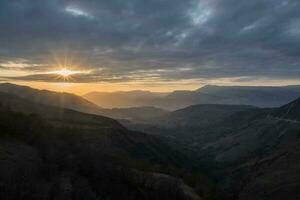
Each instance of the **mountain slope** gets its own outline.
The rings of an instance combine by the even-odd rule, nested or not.
[[[168,151],[164,144],[160,142],[157,138],[141,133],[129,131],[116,121],[110,118],[97,115],[87,114],[75,111],[41,104],[37,104],[10,94],[0,93],[0,104],[6,107],[9,107],[12,111],[30,114],[37,114],[53,126],[59,128],[75,129],[80,129],[85,139],[83,140],[88,140],[91,144],[95,143],[100,147],[107,150],[109,152],[120,151],[124,153],[130,153],[140,159],[146,158],[152,158],[158,162],[173,162],[180,158],[172,158],[171,154],[169,155],[171,160],[164,155],[168,155],[158,151]]]
[[[288,120],[295,121],[295,122],[300,121],[300,99],[298,99],[288,104],[283,106],[275,111],[274,111],[273,115],[280,119],[284,119]]]
[[[101,198],[108,199],[120,199],[125,197],[131,199],[161,199],[196,200],[200,199],[196,193],[180,179],[165,175],[159,175],[148,171],[144,171],[133,158],[137,158],[132,151],[140,150],[139,154],[146,152],[149,145],[156,145],[160,142],[150,137],[141,141],[136,134],[132,139],[131,133],[118,127],[108,132],[97,128],[97,133],[93,133],[83,127],[79,128],[63,127],[54,127],[50,125],[43,119],[35,115],[25,115],[21,113],[14,112],[0,105],[0,183],[0,193],[1,199],[62,199],[66,200],[77,199],[83,199],[92,200]],[[144,154],[142,159],[156,162],[155,150],[163,154],[162,147],[156,146],[152,149],[148,149],[148,154]],[[135,145],[139,149],[134,149]]]
[[[233,194],[232,199],[246,200],[259,199],[281,200],[286,198],[291,199],[300,199],[300,194],[299,190],[300,184],[300,164],[299,160],[300,152],[300,145],[299,140],[295,142],[281,147],[271,153],[260,155],[240,165],[229,168],[222,175],[227,178],[220,182],[220,185],[226,186],[227,193]]]
[[[194,120],[196,126],[198,121],[198,127],[191,127],[188,119],[192,121],[194,118],[193,114],[194,109],[187,109],[190,113],[190,118],[182,119],[172,124],[175,128],[170,128],[155,126],[136,126],[135,128],[139,130],[143,130],[149,133],[163,135],[169,143],[177,147],[181,147],[182,151],[190,152],[200,164],[204,168],[214,176],[230,199],[245,200],[256,199],[279,200],[285,197],[292,199],[298,199],[300,195],[299,189],[300,179],[300,159],[299,161],[300,129],[299,114],[300,99],[278,108],[269,108],[265,109],[257,108],[246,109],[226,115],[219,120],[217,115],[215,115],[217,120],[211,123],[202,124],[201,120]],[[210,119],[209,111],[205,111],[200,115],[205,119]],[[186,123],[182,123],[180,127],[176,126],[182,120]],[[208,105],[206,109],[211,108]]]
[[[162,116],[155,120],[155,125],[160,125],[172,128],[177,127],[201,127],[216,123],[233,114],[234,113],[255,108],[255,107],[244,105],[237,105],[205,104],[201,104],[199,105],[195,105],[191,106],[171,112]]]
[[[111,109],[107,109],[101,108],[85,99],[79,96],[73,94],[56,92],[44,90],[40,90],[24,86],[15,85],[13,84],[5,83],[0,85],[0,92],[3,92],[17,96],[35,103],[53,106],[57,107],[70,109],[86,113],[96,114],[114,118],[117,119],[128,119],[143,120],[152,117],[164,114],[168,111],[152,107],[138,107],[118,109],[118,108]],[[27,106],[22,106],[25,108]]]
[[[234,114],[243,111],[256,109],[252,106],[242,105],[232,105],[210,104],[201,104],[197,105],[191,106],[168,113],[162,116],[149,119],[142,122],[131,120],[133,121],[122,121],[122,124],[130,129],[137,130],[167,138],[167,142],[173,141],[181,145],[175,145],[178,146],[187,146],[192,149],[203,143],[207,142],[210,138],[215,136],[212,134],[206,134],[208,127],[213,126],[222,121],[228,117]],[[222,131],[219,133],[222,134]]]
[[[36,103],[19,97],[15,95],[6,93],[0,92],[0,105],[7,107],[11,110],[16,112],[20,112],[28,114],[37,114],[41,116],[41,117],[54,125],[63,126],[67,125],[72,127],[81,126],[85,123],[91,127],[101,128],[105,124],[106,128],[110,124],[111,128],[112,127],[122,128],[121,125],[114,120],[106,117],[95,115],[82,113],[77,111],[67,109],[59,107],[51,106],[43,104]]]
[[[300,163],[298,157],[300,154],[299,148],[300,140],[300,132],[299,113],[300,99],[295,101],[279,108],[267,109],[257,109],[240,112],[232,115],[223,121],[208,128],[206,133],[200,133],[209,136],[205,142],[199,142],[196,149],[201,160],[207,164],[209,168],[216,172],[220,178],[220,184],[230,193],[235,194],[234,198],[244,200],[253,199],[281,199],[288,196],[291,199],[299,199],[300,193],[298,189],[300,185]]]
[[[100,108],[96,105],[81,97],[68,93],[62,93],[45,90],[41,90],[35,89],[25,86],[16,85],[8,83],[2,83],[4,84],[0,84],[0,91],[18,96],[36,103],[44,104],[58,107],[71,109],[87,113],[97,113]]]
[[[157,118],[165,115],[170,112],[168,111],[153,107],[133,107],[129,108],[121,108],[103,109],[101,110],[101,114],[105,115],[103,116],[108,116],[115,119],[129,120],[137,122],[141,122],[146,121],[153,118]]]

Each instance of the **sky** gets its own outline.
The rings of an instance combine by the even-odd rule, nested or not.
[[[72,92],[83,94],[93,90],[102,91],[137,90],[165,91],[196,89],[206,84],[231,85],[279,85],[300,84],[300,0],[294,0],[109,0],[0,0],[0,81],[32,86],[38,88]],[[61,74],[63,70],[70,72],[67,76]]]

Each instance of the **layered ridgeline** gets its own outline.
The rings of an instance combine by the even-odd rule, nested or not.
[[[0,91],[16,95],[23,98],[37,103],[72,109],[78,111],[87,113],[98,114],[117,119],[123,119],[142,122],[151,118],[157,118],[168,113],[167,109],[175,110],[192,105],[201,104],[216,104],[239,105],[249,105],[261,107],[272,107],[281,106],[299,97],[300,97],[300,86],[272,87],[253,87],[231,86],[206,86],[194,91],[176,91],[170,94],[145,92],[141,91],[122,92],[102,93],[94,92],[84,96],[85,98],[69,93],[63,93],[44,90],[38,90],[33,88],[6,83],[0,85]],[[111,103],[109,105],[101,102]]]
[[[210,127],[214,128],[215,125],[221,122],[236,113],[243,111],[256,109],[256,107],[245,105],[235,105],[213,104],[200,104],[198,105],[189,106],[185,108],[173,111],[157,117],[149,118],[145,121],[125,120],[119,120],[123,125],[133,130],[137,130],[153,134],[165,138],[168,143],[172,143],[174,142],[176,146],[183,147],[183,149],[187,149],[195,150],[199,146],[206,143],[210,138],[215,137],[215,135],[206,134]],[[221,136],[223,132],[221,130],[220,134]]]
[[[173,177],[172,175],[180,176],[187,180],[191,180],[191,185],[197,187],[197,191],[207,199],[211,199],[215,194],[204,179],[199,179],[194,175],[179,169],[184,167],[192,169],[192,164],[185,156],[169,147],[155,137],[138,132],[129,131],[113,119],[95,115],[82,113],[73,110],[36,103],[11,94],[0,93],[0,147],[1,151],[0,158],[0,193],[1,199],[11,198],[16,199],[122,199],[200,199],[193,189],[185,184],[181,179]]]
[[[137,107],[135,106],[131,108],[118,108],[106,109],[98,106],[82,97],[70,93],[47,91],[49,90],[40,90],[32,88],[27,86],[22,86],[8,83],[0,84],[0,92],[4,92],[10,94],[15,95],[24,99],[40,104],[49,105],[61,108],[66,108],[86,113],[95,114],[101,115],[117,119],[122,119],[139,121],[143,121],[147,119],[162,115],[167,113],[168,111],[161,109],[153,107]],[[121,98],[116,100],[122,100]]]
[[[98,106],[79,96],[70,93],[52,92],[54,91],[42,90],[34,89],[26,86],[22,86],[8,83],[2,83],[4,84],[0,84],[0,91],[18,96],[36,103],[49,105],[58,107],[71,109],[76,110],[81,112],[92,113],[96,113],[99,108]]]
[[[154,93],[146,91],[120,92],[105,93],[101,92],[94,92],[84,95],[85,98],[98,105],[104,107],[121,107],[144,106],[154,106],[160,108],[174,110],[197,104],[228,104],[251,105],[259,107],[272,107],[281,106],[299,97],[300,95],[300,86],[267,87],[239,86],[218,86],[208,85],[193,91],[175,91],[169,94],[163,93]]]
[[[36,115],[54,128],[63,129],[77,129],[82,132],[83,139],[87,139],[91,146],[94,142],[101,144],[100,148],[107,150],[107,153],[120,151],[121,154],[128,153],[133,157],[140,159],[143,159],[143,154],[145,154],[145,159],[151,161],[149,159],[151,156],[155,162],[159,162],[164,163],[164,159],[163,156],[168,155],[159,151],[165,148],[166,152],[173,152],[168,150],[166,145],[165,145],[157,138],[138,132],[130,131],[125,128],[119,123],[113,119],[97,115],[83,113],[76,111],[42,104],[38,104],[11,94],[0,93],[0,105],[13,112],[20,112],[29,115]],[[166,157],[166,163],[174,164],[176,163],[170,163],[172,159],[175,162],[180,161],[179,157]],[[89,135],[92,138],[88,138]],[[157,158],[161,156],[161,159]],[[147,156],[149,153],[149,158]]]
[[[148,122],[157,124],[163,127],[173,127],[177,128],[182,127],[194,127],[198,128],[203,126],[207,126],[211,124],[215,124],[217,122],[222,120],[227,117],[236,112],[247,110],[255,108],[256,107],[245,105],[234,105],[212,104],[201,104],[197,105],[189,106],[188,107],[171,112],[167,113],[163,115],[154,117],[148,120]]]
[[[182,151],[188,151],[197,156],[197,158],[204,167],[214,175],[231,199],[238,199],[242,200],[255,199],[298,199],[300,196],[299,186],[300,182],[300,111],[300,99],[278,108],[273,108],[263,109],[246,106],[207,105],[201,110],[202,105],[189,107],[169,114],[165,116],[166,124],[162,119],[158,121],[156,120],[148,121],[148,124],[126,123],[129,127],[165,137],[167,142],[176,146],[182,147]]]
[[[168,94],[166,93],[159,93],[147,91],[134,90],[136,91],[131,91],[109,92],[91,92],[84,95],[82,96],[85,98],[92,102],[93,102],[98,105],[105,108],[122,108],[137,107],[152,106],[160,103],[160,99],[166,96]]]
[[[0,98],[4,109],[1,128],[1,141],[6,141],[1,146],[4,152],[2,161],[3,171],[13,168],[12,173],[1,174],[2,180],[18,180],[18,185],[11,185],[0,190],[15,194],[14,187],[21,187],[23,191],[32,191],[37,183],[48,183],[42,186],[51,190],[51,195],[70,194],[66,188],[73,187],[72,192],[78,192],[78,184],[89,195],[103,196],[114,199],[123,198],[125,194],[133,195],[132,199],[158,199],[162,196],[166,199],[176,199],[170,189],[161,186],[175,184],[178,189],[175,196],[180,199],[189,198],[186,194],[192,191],[181,190],[186,187],[178,183],[179,179],[156,173],[161,172],[174,174],[173,167],[165,167],[170,166],[192,168],[195,164],[214,178],[230,199],[244,200],[253,199],[299,199],[300,167],[299,159],[300,153],[300,112],[300,99],[277,108],[259,108],[247,105],[209,104],[194,105],[171,112],[152,107],[105,109],[95,106],[96,111],[89,113],[103,113],[121,120],[122,124],[137,131],[129,131],[117,122],[109,118],[80,112],[66,109],[57,103],[48,105],[35,98],[30,99],[25,95],[1,93]],[[280,93],[278,98],[271,97],[280,89],[259,98],[274,99],[278,102],[286,93],[286,99],[297,96],[297,86],[283,87],[290,92]],[[200,178],[197,188],[203,199],[212,198],[212,187],[206,188],[207,182]],[[37,169],[34,176],[29,176],[30,181],[22,182],[18,177],[24,177],[29,169]],[[60,165],[65,160],[76,164],[73,171],[68,168],[69,164]],[[164,138],[164,143],[156,138],[141,133],[141,131]],[[50,170],[52,179],[48,177],[44,178],[44,170]],[[208,86],[209,90],[221,94],[214,86]],[[193,163],[187,158],[180,153],[189,154],[193,159]],[[36,161],[46,168],[30,163]],[[26,166],[24,172],[16,166]],[[142,196],[150,193],[157,196]],[[64,187],[66,179],[69,187]],[[258,98],[257,93],[251,100]],[[20,114],[22,120],[16,120]],[[191,178],[191,183],[198,179]],[[113,190],[106,188],[113,185]],[[39,114],[36,118],[32,113]],[[229,89],[226,93],[232,95]],[[296,96],[289,96],[292,92]],[[26,114],[14,113],[18,111]],[[122,187],[125,183],[129,187]],[[58,188],[51,185],[60,185]],[[43,128],[38,128],[41,123]],[[230,89],[236,90],[234,86]]]

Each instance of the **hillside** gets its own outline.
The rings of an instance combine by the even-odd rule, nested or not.
[[[118,123],[116,121],[106,117],[95,115],[82,113],[77,111],[72,110],[59,107],[51,106],[43,104],[36,103],[19,97],[15,95],[6,93],[0,92],[0,105],[6,107],[15,112],[20,112],[28,114],[37,114],[50,123],[54,125],[61,126],[65,126],[67,125],[71,127],[81,126],[85,124],[87,128],[92,127],[101,128],[105,124],[106,128],[110,123],[110,126],[116,128],[123,129],[123,127]]]
[[[165,115],[169,113],[169,111],[153,107],[133,107],[129,108],[121,108],[103,109],[101,110],[101,114],[105,116],[108,116],[115,119],[126,120],[128,120],[136,122],[145,122],[153,118],[158,118]]]
[[[0,93],[0,104],[15,112],[20,112],[28,114],[37,114],[44,120],[45,120],[53,126],[59,128],[74,128],[82,130],[82,134],[85,136],[91,136],[91,144],[95,142],[101,144],[101,148],[107,147],[107,150],[111,152],[117,150],[123,151],[123,153],[131,153],[141,159],[144,153],[146,156],[147,154],[157,161],[164,162],[165,158],[167,162],[175,161],[179,158],[171,158],[164,157],[164,153],[156,152],[159,149],[164,151],[165,145],[160,142],[159,140],[154,137],[141,133],[129,131],[116,121],[110,118],[97,115],[87,114],[71,110],[41,104],[37,104],[10,94]],[[165,149],[167,154],[168,149]]]
[[[299,150],[300,138],[300,130],[299,113],[300,99],[278,108],[272,108],[266,109],[254,108],[242,110],[226,115],[222,119],[218,119],[218,115],[215,115],[217,120],[213,123],[203,124],[200,119],[194,121],[194,128],[185,122],[194,119],[193,112],[196,109],[190,109],[190,115],[186,115],[186,118],[178,118],[177,122],[172,124],[175,128],[165,127],[157,125],[151,126],[147,125],[131,124],[132,128],[154,134],[164,136],[166,141],[170,144],[181,148],[181,150],[197,157],[195,160],[198,160],[201,166],[212,174],[219,181],[219,186],[223,188],[226,194],[231,194],[230,199],[246,200],[251,199],[274,199],[279,200],[288,195],[293,199],[300,196],[299,190],[300,176]],[[199,115],[206,119],[210,119],[209,111],[207,110]],[[177,128],[177,124],[183,125]],[[208,105],[206,109],[212,108]]]
[[[213,135],[208,136],[200,133],[207,131],[207,127],[213,126],[218,123],[224,120],[235,113],[247,110],[256,109],[252,106],[242,105],[233,105],[211,104],[198,104],[200,105],[189,106],[185,108],[173,111],[161,116],[150,118],[142,122],[133,120],[129,121],[120,121],[123,125],[133,130],[137,130],[167,138],[166,141],[168,142],[173,141],[182,144],[179,146],[184,146],[188,145],[191,149],[194,145],[195,147],[200,144],[198,142],[205,143],[209,137],[213,137]]]
[[[8,83],[4,83],[0,84],[0,92],[4,92],[6,93],[13,94],[36,103],[49,105],[58,107],[71,109],[87,113],[96,113],[100,108],[96,105],[81,97],[73,94],[67,93],[62,93],[45,90],[40,90],[32,88],[26,86],[22,86]]]
[[[236,193],[237,199],[281,199],[288,196],[295,200],[300,196],[299,189],[300,171],[300,165],[298,157],[300,154],[299,148],[300,140],[300,123],[294,120],[299,117],[298,113],[299,99],[289,104],[280,108],[268,109],[260,109],[253,111],[247,111],[235,114],[222,122],[216,125],[206,135],[216,135],[210,141],[198,146],[198,151],[200,157],[204,158],[203,161],[207,163],[207,160],[213,161],[210,163],[217,168],[220,174],[224,179],[220,180],[220,184],[224,184],[227,180],[229,183],[225,188],[232,192],[229,193]],[[278,117],[278,113],[282,113],[282,111],[286,111],[288,107],[290,112],[294,114],[292,119],[289,115]],[[290,105],[295,105],[293,110]],[[222,131],[222,135],[219,135],[220,131]]]
[[[298,99],[288,104],[283,106],[275,111],[273,114],[274,115],[278,118],[281,119],[291,120],[291,122],[296,121],[294,122],[300,121],[300,99]]]
[[[188,180],[192,178],[194,184],[200,191],[205,193],[208,199],[215,195],[211,190],[214,186],[210,183],[206,184],[204,179],[195,184],[196,176],[186,171],[195,167],[191,161],[181,153],[173,149],[157,138],[140,132],[130,131],[125,128],[116,121],[102,116],[82,113],[72,110],[35,103],[11,94],[0,93],[0,148],[3,152],[0,156],[0,161],[2,169],[0,173],[0,181],[7,183],[7,187],[0,186],[0,195],[16,197],[16,191],[13,187],[21,187],[18,191],[22,191],[21,197],[35,199],[46,198],[47,195],[63,195],[62,199],[68,199],[67,195],[81,195],[80,187],[85,188],[82,192],[90,196],[97,196],[101,194],[112,199],[119,199],[126,190],[126,195],[133,195],[132,199],[165,199],[200,199],[193,189],[185,184],[182,179],[173,177],[178,176]],[[73,186],[71,191],[65,189],[65,184]],[[11,173],[3,174],[4,169],[10,169]],[[17,182],[24,176],[26,182]],[[137,184],[141,190],[135,191]],[[13,179],[17,181],[7,182]],[[98,189],[94,189],[96,183]],[[181,167],[186,169],[181,171]],[[96,181],[92,177],[97,177]],[[168,185],[173,185],[171,189]],[[27,182],[31,184],[26,186]],[[111,178],[107,177],[108,173]],[[115,180],[119,181],[118,185]]]
[[[84,127],[70,127],[68,123],[62,127],[57,127],[50,125],[42,118],[36,115],[25,115],[0,106],[0,179],[0,193],[1,199],[62,199],[66,200],[77,199],[86,199],[90,200],[102,198],[109,199],[119,199],[125,197],[131,199],[161,199],[196,200],[200,199],[191,187],[185,184],[182,179],[159,173],[158,166],[163,166],[168,156],[163,151],[168,149],[153,137],[148,137],[140,133],[136,134],[118,126],[113,129],[117,123],[112,126],[106,126],[106,121],[101,122],[102,129],[98,126],[95,132]],[[155,162],[157,171],[154,171]],[[164,157],[164,161],[160,159]]]
[[[142,107],[122,108],[118,108],[108,109],[102,108],[79,96],[73,94],[65,93],[53,92],[55,91],[40,90],[24,86],[17,85],[8,83],[3,83],[5,84],[0,84],[0,92],[2,92],[20,97],[22,99],[18,105],[22,104],[22,101],[25,100],[36,103],[46,105],[62,108],[66,108],[81,112],[100,115],[110,117],[116,119],[132,119],[142,121],[149,118],[159,116],[167,113],[167,111],[153,107]],[[23,109],[26,109],[30,111],[30,109],[35,109],[35,106],[23,106]],[[122,100],[121,98],[116,100]]]
[[[234,113],[255,108],[256,107],[244,105],[232,105],[210,104],[201,104],[197,105],[189,106],[185,108],[174,111],[152,120],[152,123],[155,122],[155,125],[158,125],[171,128],[182,127],[198,127],[198,128],[216,123],[220,121]]]

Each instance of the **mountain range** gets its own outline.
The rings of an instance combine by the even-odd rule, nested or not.
[[[164,137],[166,142],[174,146],[181,146],[181,152],[185,152],[193,155],[199,162],[203,170],[205,169],[215,177],[220,187],[224,189],[226,194],[231,194],[229,199],[282,199],[288,197],[291,199],[298,199],[300,196],[299,190],[300,176],[299,150],[300,138],[300,112],[299,114],[300,98],[286,105],[276,108],[256,108],[247,106],[243,107],[239,107],[226,105],[208,105],[192,106],[182,110],[172,112],[167,115],[172,116],[179,116],[174,118],[170,117],[166,117],[167,123],[162,120],[150,120],[146,123],[141,124],[137,123],[123,122],[127,127]],[[203,106],[206,109],[198,109]]]
[[[99,109],[100,108],[96,105],[85,99],[73,94],[69,93],[56,92],[45,90],[40,90],[31,88],[27,86],[23,86],[7,83],[4,83],[0,84],[0,91],[3,92],[16,95],[25,99],[27,99],[33,102],[54,106],[71,109],[83,112],[89,113],[93,113]]]
[[[166,96],[168,94],[166,93],[162,93],[138,90],[134,90],[136,91],[131,91],[109,92],[91,92],[84,95],[83,96],[83,97],[92,102],[93,102],[101,107],[108,108],[124,108],[137,107],[152,106],[156,105],[156,101],[158,105],[160,100],[160,99]]]
[[[1,84],[0,89],[0,150],[0,180],[5,185],[0,185],[0,196],[8,194],[16,199],[21,198],[39,199],[48,198],[72,199],[70,195],[80,199],[82,195],[89,199],[96,199],[101,196],[112,199],[119,199],[129,194],[129,199],[225,199],[246,200],[255,199],[280,200],[284,198],[299,199],[300,167],[299,159],[300,153],[300,97],[297,98],[298,86],[277,87],[273,88],[251,87],[231,87],[207,86],[199,90],[220,99],[219,103],[211,104],[200,103],[173,111],[148,106],[142,107],[105,109],[81,97],[72,94],[43,91],[11,84]],[[226,94],[230,100],[244,95],[247,104],[223,102]],[[167,96],[179,100],[178,96],[184,97],[186,93],[198,93],[197,92],[176,92]],[[260,108],[263,98],[270,102],[265,108]],[[294,99],[286,103],[290,97]]]
[[[96,199],[100,197],[112,199],[120,199],[126,195],[130,199],[162,199],[166,198],[179,199],[200,199],[194,189],[186,184],[180,177],[173,177],[184,167],[192,168],[193,163],[181,153],[171,148],[163,142],[159,138],[139,132],[128,130],[115,120],[109,118],[45,104],[38,104],[16,95],[0,92],[0,151],[0,183],[0,196],[18,199],[68,199],[81,198]],[[170,165],[173,169],[168,169]]]
[[[174,110],[197,104],[227,104],[250,105],[260,107],[275,107],[284,105],[297,98],[300,96],[300,86],[265,87],[265,86],[258,87],[252,86],[221,86],[207,85],[205,86],[193,91],[176,91],[169,93],[154,93],[146,91],[120,92],[105,93],[99,92],[95,92],[89,93],[83,96],[90,101],[102,107],[121,107],[144,106],[152,106],[169,110]]]
[[[26,86],[21,86],[13,84],[7,83],[2,83],[0,86],[0,92],[11,94],[26,100],[32,102],[40,104],[53,106],[61,108],[66,108],[85,113],[101,115],[117,119],[124,119],[140,121],[167,113],[168,111],[150,106],[142,107],[118,108],[102,108],[80,96],[74,94],[61,92],[56,92],[45,90],[40,90],[36,89]],[[26,106],[23,107],[26,108]]]

